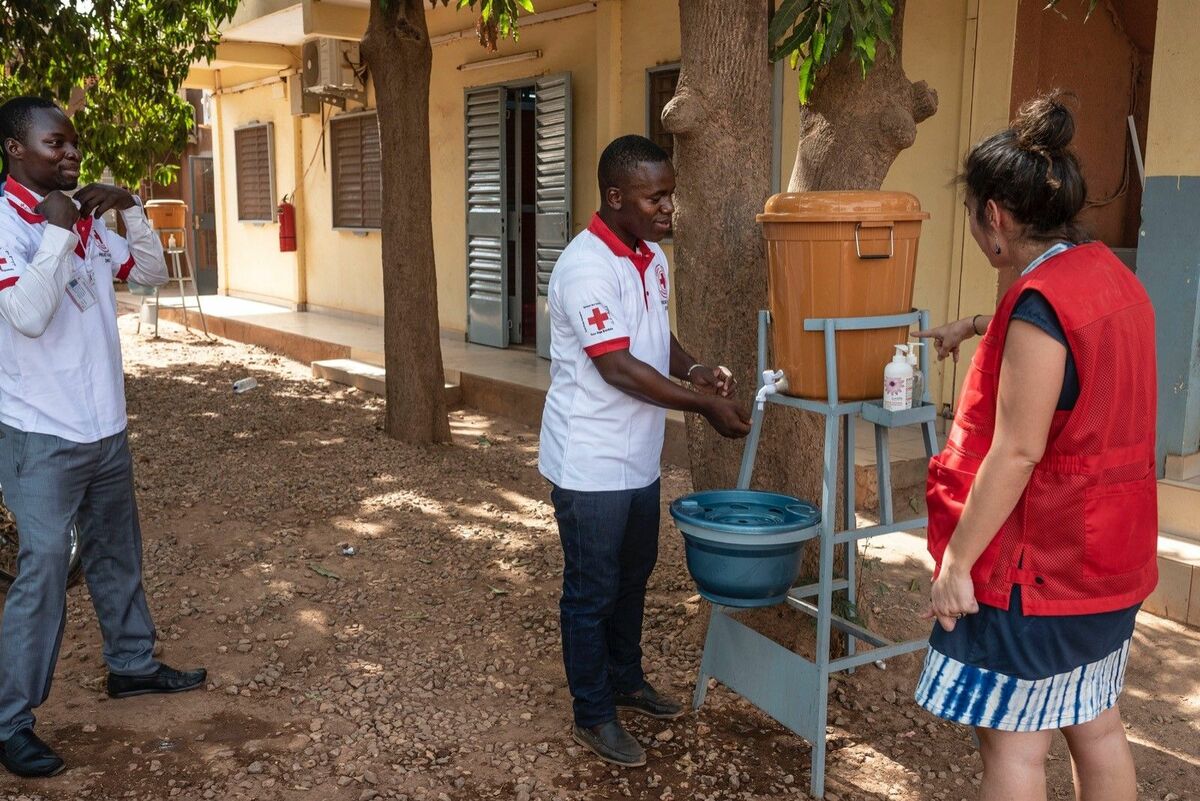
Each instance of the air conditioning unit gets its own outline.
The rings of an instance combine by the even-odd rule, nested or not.
[[[359,75],[362,69],[358,42],[322,37],[305,42],[303,48],[303,67],[302,76],[303,92],[344,108],[347,100],[365,103],[366,93],[364,84]]]

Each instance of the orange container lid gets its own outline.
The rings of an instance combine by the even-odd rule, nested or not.
[[[185,206],[187,205],[184,201],[176,199],[153,199],[145,202],[144,206],[148,208],[158,207]]]
[[[821,191],[777,194],[768,199],[763,212],[756,217],[757,222],[857,222],[880,221],[911,221],[928,219],[930,215],[921,209],[919,200],[913,195],[905,192],[879,191]]]

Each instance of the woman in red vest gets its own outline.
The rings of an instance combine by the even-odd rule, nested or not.
[[[975,727],[984,764],[982,798],[1044,799],[1044,763],[1054,729],[1063,731],[1072,757],[1078,798],[1088,801],[1135,801],[1134,766],[1117,705],[1138,606],[1156,584],[1157,517],[1154,436],[1156,401],[1154,319],[1148,298],[1137,279],[1102,243],[1089,241],[1076,220],[1086,201],[1086,186],[1070,144],[1075,129],[1072,115],[1057,93],[1027,102],[1010,128],[976,145],[967,157],[964,176],[971,233],[993,267],[1022,270],[992,316],[978,315],[927,332],[943,359],[972,335],[983,335],[968,372],[946,448],[930,462],[928,546],[936,564],[928,618],[936,618],[916,701],[935,715]]]

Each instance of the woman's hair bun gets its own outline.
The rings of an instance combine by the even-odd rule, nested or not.
[[[1018,146],[1023,149],[1044,155],[1051,156],[1065,151],[1072,140],[1075,132],[1075,123],[1073,114],[1067,103],[1076,99],[1072,94],[1056,89],[1027,101],[1021,106],[1011,128],[1016,137]]]

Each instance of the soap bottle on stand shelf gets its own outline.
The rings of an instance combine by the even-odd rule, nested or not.
[[[908,362],[913,371],[912,387],[910,408],[921,405],[924,399],[925,379],[924,373],[920,369],[920,358],[919,349],[924,343],[914,341],[908,343],[908,351],[907,356]]]
[[[901,344],[895,346],[896,352],[892,359],[885,367],[884,376],[883,409],[890,411],[901,411],[912,407],[914,371],[908,360],[909,349],[907,345]]]

